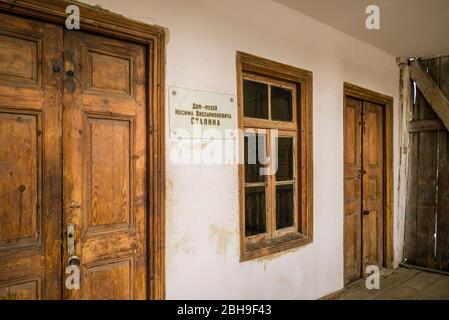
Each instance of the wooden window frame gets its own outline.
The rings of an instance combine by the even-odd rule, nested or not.
[[[166,29],[159,26],[142,23],[102,9],[78,2],[62,0],[0,0],[0,12],[11,13],[30,18],[65,26],[67,16],[65,12],[67,5],[77,5],[80,10],[80,23],[82,31],[88,31],[122,40],[134,41],[146,47],[147,57],[146,82],[147,106],[147,120],[148,174],[147,178],[148,184],[146,204],[148,212],[147,230],[148,246],[148,253],[147,290],[149,299],[165,299],[165,114],[164,109],[165,67]]]
[[[298,141],[294,142],[294,155],[296,159],[295,172],[295,186],[294,205],[296,210],[294,227],[276,230],[271,227],[275,236],[269,238],[260,235],[245,237],[245,203],[244,144],[244,134],[240,136],[239,191],[240,213],[240,261],[246,261],[262,257],[308,244],[313,241],[313,143],[312,134],[313,130],[312,91],[313,77],[312,72],[249,54],[237,51],[236,57],[238,108],[238,126],[241,131],[256,129],[278,129],[279,136],[297,136]],[[243,83],[244,79],[295,89],[296,94],[293,98],[293,122],[276,121],[244,117],[243,94]],[[275,201],[275,193],[267,196],[267,212],[270,208],[269,201]],[[271,224],[276,223],[275,219],[271,218]],[[275,212],[271,215],[275,218]],[[274,179],[268,178],[269,182]],[[271,114],[269,108],[269,119]],[[267,232],[269,227],[267,223]],[[274,185],[274,193],[276,189]]]

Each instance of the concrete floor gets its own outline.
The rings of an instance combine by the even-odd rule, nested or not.
[[[365,280],[362,279],[350,284],[338,294],[337,299],[342,300],[369,300],[373,299],[384,300],[420,300],[424,299],[439,300],[449,300],[449,276],[440,274],[409,269],[401,267],[392,271],[384,271],[381,277],[379,290],[368,290],[365,286]]]

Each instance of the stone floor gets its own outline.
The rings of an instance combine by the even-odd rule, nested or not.
[[[435,273],[427,272],[402,267],[391,271],[384,271],[381,277],[379,290],[368,290],[365,286],[365,280],[359,280],[349,285],[338,294],[337,299],[342,300],[369,300],[373,299],[388,300],[418,300],[422,299],[441,300],[449,300],[449,276]]]

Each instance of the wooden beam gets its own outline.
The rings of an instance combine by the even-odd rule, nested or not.
[[[432,131],[445,130],[445,128],[441,120],[439,119],[435,119],[431,120],[420,120],[412,121],[408,123],[408,129],[410,133],[425,132]]]
[[[407,201],[408,176],[410,136],[409,132],[407,128],[407,124],[412,118],[412,94],[410,74],[408,63],[408,59],[404,58],[398,58],[397,61],[400,72],[399,100],[398,103],[399,110],[398,121],[398,130],[400,137],[399,153],[398,158],[399,162],[398,167],[399,174],[397,191],[398,197],[398,207],[396,219],[396,230],[398,237],[398,241],[396,257],[396,262],[403,260],[403,252],[405,228]]]
[[[438,86],[435,82],[430,76],[421,66],[417,60],[410,62],[410,73],[411,77],[415,82],[427,101],[443,123],[446,129],[449,130],[449,101],[446,97],[441,91]]]

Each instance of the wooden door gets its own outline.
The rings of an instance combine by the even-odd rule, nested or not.
[[[345,99],[344,124],[344,271],[344,280],[346,284],[365,275],[367,265],[376,265],[380,268],[383,263],[383,221],[384,209],[383,200],[384,188],[383,177],[384,119],[384,106],[379,105],[347,96]]]
[[[61,27],[7,15],[0,13],[0,299],[59,299],[61,295],[61,177],[62,173],[61,166],[61,79],[59,74],[53,73],[51,61],[60,58],[62,52],[63,32]]]
[[[366,273],[366,266],[371,265],[376,265],[380,268],[382,267],[383,245],[383,213],[384,209],[383,200],[384,187],[383,180],[383,137],[384,133],[383,126],[383,113],[384,107],[380,105],[364,101],[363,104],[363,135],[362,150],[363,158],[362,165],[363,169],[362,192],[362,272]]]
[[[81,32],[65,31],[65,69],[73,68],[74,91],[65,90],[64,99],[63,135],[64,155],[63,165],[64,229],[69,223],[75,226],[75,251],[81,262],[80,268],[81,274],[80,290],[64,290],[64,297],[71,299],[145,299],[147,295],[146,288],[146,276],[147,264],[146,241],[147,224],[146,215],[146,173],[147,156],[146,139],[145,48],[137,45]],[[65,262],[69,258],[65,250]]]
[[[362,138],[362,101],[350,97],[346,97],[346,104],[344,112],[345,125],[344,132],[344,259],[345,283],[361,277],[361,260],[361,234],[362,190],[361,172],[362,164],[362,146],[361,142]]]
[[[147,193],[147,151],[146,76],[145,47],[134,44],[77,31],[67,31],[63,27],[0,13],[0,299],[145,299],[147,295]],[[68,261],[66,224],[73,224],[75,228],[75,254],[81,259],[81,290],[69,290],[64,286],[65,270]]]

